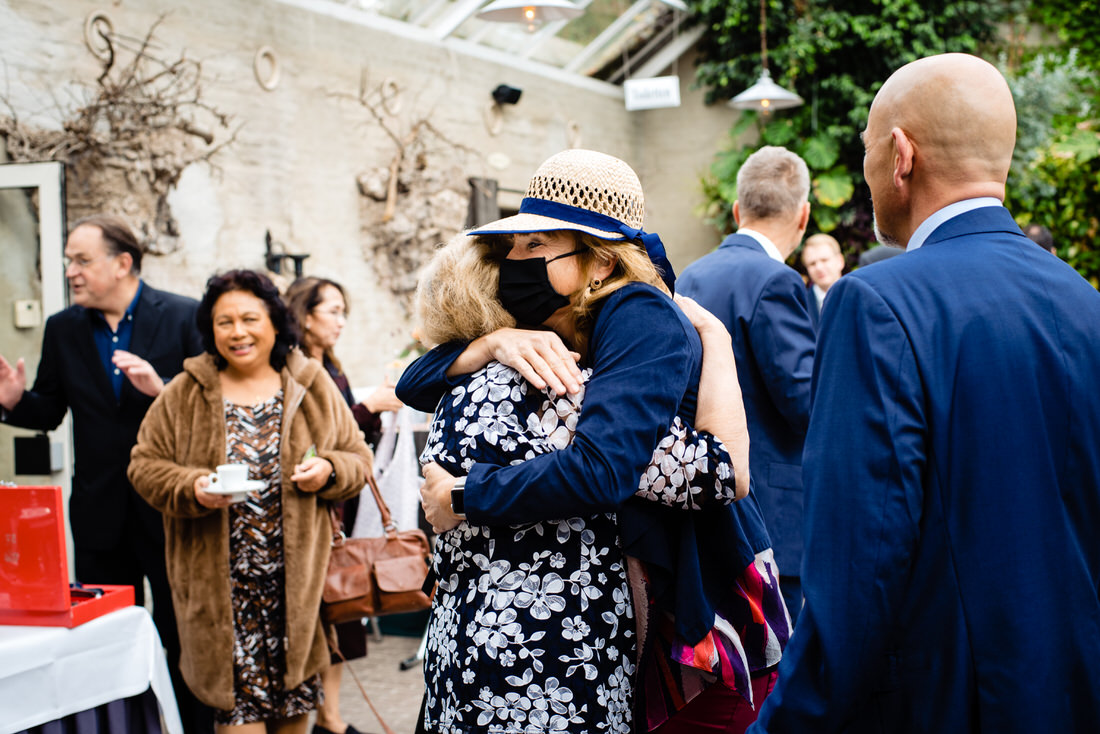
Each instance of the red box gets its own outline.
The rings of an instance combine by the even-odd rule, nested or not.
[[[0,624],[73,627],[112,611],[134,604],[134,591],[132,586],[85,585],[85,589],[102,589],[102,595],[94,597],[75,596],[69,582],[62,497],[60,487],[16,487],[0,486]]]

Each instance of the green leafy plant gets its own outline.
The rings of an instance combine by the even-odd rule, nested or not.
[[[835,141],[821,133],[807,138],[797,138],[790,122],[783,122],[779,124],[763,125],[759,130],[760,145],[780,145],[794,151],[806,161],[811,175],[811,211],[818,230],[833,231],[840,222],[842,208],[851,201],[857,181],[843,163],[839,163],[839,147]],[[758,120],[754,113],[743,115],[740,121],[731,131],[733,142],[729,148],[717,154],[709,176],[704,178],[703,185],[707,199],[703,213],[705,220],[722,232],[733,231],[731,205],[737,197],[736,176],[742,164],[757,147],[739,144],[740,137]]]
[[[1092,57],[1078,49],[1055,46],[1033,49],[1018,55],[1027,59],[1011,67],[1003,56],[1001,64],[1015,99],[1018,119],[1018,138],[1006,190],[1006,204],[1021,226],[1034,223],[1046,226],[1053,234],[1059,255],[1095,286],[1100,289],[1100,248],[1096,243],[1100,228],[1100,121],[1096,112],[1100,106],[1100,91],[1096,79],[1096,70],[1100,69],[1099,46],[1092,44],[1085,47]],[[1030,12],[1049,20],[1065,19],[1049,8],[1063,3],[1038,3]],[[1100,32],[1100,23],[1094,17],[1080,20]]]
[[[757,119],[751,112],[741,116],[732,128],[729,147],[719,153],[701,185],[706,202],[701,208],[702,216],[724,233],[732,229],[729,208],[735,196],[735,172],[750,153],[762,144],[783,145],[801,154],[812,171],[814,227],[834,234],[852,259],[873,240],[870,199],[862,175],[863,148],[859,138],[875,91],[896,68],[922,56],[949,51],[976,53],[995,39],[995,24],[1009,13],[1020,13],[1019,3],[992,3],[969,0],[856,0],[841,4],[824,0],[766,0],[769,69],[779,84],[798,93],[807,101],[801,108],[773,113],[766,119]],[[752,84],[760,73],[759,3],[752,0],[687,0],[690,8],[707,29],[699,45],[700,59],[696,78],[712,103],[726,100]]]

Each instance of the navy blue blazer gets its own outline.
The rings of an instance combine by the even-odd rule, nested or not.
[[[126,476],[130,455],[141,422],[153,401],[124,380],[121,395],[117,401],[93,339],[92,312],[76,304],[48,318],[45,329],[41,357],[34,385],[3,419],[8,424],[43,431],[55,429],[68,409],[72,409],[75,464],[69,518],[76,548],[106,549],[118,544],[128,517],[136,515],[153,537],[163,537],[161,514],[147,505],[132,488]],[[195,322],[196,300],[157,290],[145,283],[135,310],[130,351],[148,361],[166,382],[181,370],[183,360],[204,350]]]
[[[815,294],[813,290],[813,284],[812,282],[805,285],[808,311],[813,325],[816,330],[819,326],[821,309],[819,305]]]
[[[847,275],[836,284],[823,320],[814,375],[813,412],[805,449],[806,543],[802,580],[805,605],[781,664],[778,686],[765,703],[753,732],[1094,732],[1100,717],[1100,377],[1100,294],[1067,265],[1027,240],[1004,207],[986,207],[957,216],[936,229],[922,248]]]
[[[678,292],[697,301],[724,323],[731,335],[747,417],[750,440],[750,469],[754,488],[772,539],[776,561],[782,575],[798,576],[802,553],[802,449],[809,418],[815,332],[808,313],[807,294],[803,281],[793,269],[769,257],[760,244],[748,235],[732,234],[716,250],[687,267],[677,280]]]

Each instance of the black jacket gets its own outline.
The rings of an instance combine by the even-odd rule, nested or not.
[[[102,549],[114,546],[120,538],[128,514],[136,514],[151,533],[163,536],[161,517],[133,491],[126,474],[139,426],[153,401],[124,380],[120,398],[117,402],[95,345],[92,319],[96,314],[76,304],[50,317],[46,323],[41,358],[35,382],[12,411],[4,414],[4,423],[31,429],[52,430],[59,425],[68,409],[72,409],[75,463],[70,504],[70,522],[76,548]],[[134,313],[133,332],[129,351],[147,360],[166,381],[181,371],[183,359],[202,352],[201,339],[195,323],[196,300],[154,289],[145,283]]]

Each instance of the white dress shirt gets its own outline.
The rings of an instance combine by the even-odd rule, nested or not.
[[[942,208],[934,213],[921,223],[913,234],[906,247],[906,253],[920,248],[935,229],[952,218],[975,209],[991,206],[1004,206],[1001,201],[993,197],[980,197],[956,202]]]
[[[741,228],[737,230],[737,234],[742,234],[751,237],[761,245],[769,257],[781,263],[785,263],[785,259],[781,254],[775,244],[766,236],[754,230],[746,228]]]
[[[819,312],[821,311],[827,292],[814,283],[811,289],[816,300]]]

